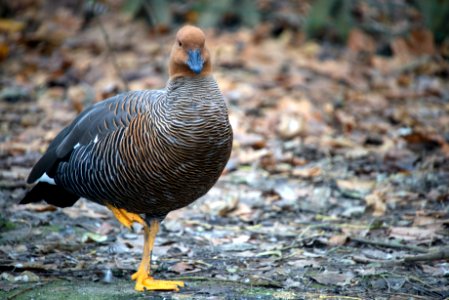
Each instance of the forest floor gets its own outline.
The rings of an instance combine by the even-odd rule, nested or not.
[[[347,49],[303,41],[299,35],[287,31],[275,38],[261,31],[243,30],[225,33],[207,32],[215,67],[215,76],[227,101],[235,137],[232,157],[223,176],[207,195],[193,204],[168,215],[156,240],[152,264],[155,277],[185,280],[187,286],[179,292],[136,293],[130,277],[140,261],[143,239],[139,228],[129,231],[118,223],[106,208],[84,200],[63,209],[44,204],[16,205],[27,189],[25,181],[30,169],[57,133],[85,107],[121,91],[124,87],[105,42],[104,33],[96,23],[81,29],[81,20],[63,9],[56,9],[53,17],[44,21],[51,25],[8,35],[9,57],[1,63],[0,126],[0,299],[137,299],[146,297],[160,299],[441,299],[449,297],[449,100],[448,62],[433,55],[417,56],[412,44],[389,56],[358,52],[357,35]],[[167,78],[166,63],[174,36],[150,33],[144,23],[116,16],[103,19],[102,25],[112,45],[122,78],[128,82],[130,89],[163,89]]]

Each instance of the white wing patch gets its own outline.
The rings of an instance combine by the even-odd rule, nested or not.
[[[98,135],[96,135],[94,141],[94,143],[97,143],[98,141]]]
[[[45,172],[36,182],[44,182],[48,183],[52,185],[56,185],[56,184],[53,178],[49,177]]]
[[[79,148],[77,147],[81,147],[79,146],[82,144],[78,143],[72,148],[74,149]]]

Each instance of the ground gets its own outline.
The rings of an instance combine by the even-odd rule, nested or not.
[[[143,241],[140,229],[137,225],[130,231],[119,224],[106,208],[83,199],[70,208],[56,208],[44,203],[21,206],[17,204],[28,187],[25,183],[28,172],[55,135],[85,107],[123,90],[125,80],[131,89],[164,88],[167,77],[165,66],[174,34],[149,34],[147,24],[117,16],[82,29],[79,20],[62,8],[48,22],[55,24],[34,35],[26,42],[11,35],[11,55],[2,64],[2,88],[0,101],[0,299],[138,299],[142,298],[169,299],[440,299],[449,297],[449,91],[447,62],[436,55],[404,48],[388,57],[362,51],[355,40],[343,49],[304,40],[298,33],[287,31],[276,37],[244,29],[234,32],[207,32],[209,45],[214,60],[215,76],[227,102],[235,137],[232,156],[222,177],[211,191],[192,205],[169,214],[161,227],[153,254],[154,277],[185,280],[187,286],[179,292],[135,293],[130,276],[139,264]],[[57,30],[59,34],[47,34],[45,30]],[[29,46],[38,39],[40,47]],[[105,33],[112,45],[106,46]]]

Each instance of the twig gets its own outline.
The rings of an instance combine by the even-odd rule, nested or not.
[[[99,27],[103,35],[106,45],[108,49],[108,53],[111,59],[112,63],[113,66],[117,74],[120,78],[123,84],[126,91],[130,91],[129,86],[127,81],[123,75],[123,74],[117,61],[112,45],[110,41],[109,36],[106,30],[100,17],[97,17],[97,21],[99,25]]]
[[[424,254],[413,255],[411,256],[406,256],[402,259],[394,260],[388,260],[370,259],[365,257],[355,256],[351,259],[359,263],[379,263],[383,265],[395,265],[399,264],[416,262],[421,261],[427,261],[442,260],[449,259],[449,247],[442,247],[440,248],[433,248],[428,252]]]
[[[439,248],[435,248],[430,251],[427,253],[418,255],[410,256],[405,256],[403,260],[405,262],[427,261],[449,259],[449,247],[443,247]]]
[[[396,249],[405,249],[417,252],[423,253],[427,253],[429,251],[428,250],[422,247],[408,245],[404,245],[397,242],[392,242],[371,240],[359,237],[350,237],[351,240],[356,242],[373,245],[379,246]]]
[[[388,260],[388,261],[376,259],[369,258],[355,255],[351,257],[353,261],[363,264],[371,264],[375,263],[384,264],[394,264],[392,263],[397,261],[394,261]]]

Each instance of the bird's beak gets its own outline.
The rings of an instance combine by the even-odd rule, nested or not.
[[[188,57],[187,64],[191,70],[192,71],[196,74],[200,74],[203,68],[203,59],[201,55],[200,49],[197,49],[193,50],[188,50]]]

